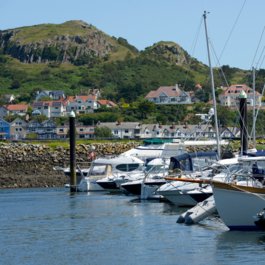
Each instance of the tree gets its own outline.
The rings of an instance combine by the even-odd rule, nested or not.
[[[113,135],[112,134],[111,130],[107,127],[103,126],[105,127],[96,127],[95,130],[95,137],[98,138],[112,138]]]
[[[154,103],[149,101],[145,99],[141,99],[136,102],[137,109],[140,115],[141,119],[144,119],[155,110],[155,105]]]
[[[14,89],[18,89],[20,87],[20,83],[19,80],[15,80],[17,79],[13,80],[12,84],[11,82],[11,87],[9,88]]]

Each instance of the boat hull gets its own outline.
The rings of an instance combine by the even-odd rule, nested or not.
[[[102,191],[104,190],[101,186],[97,184],[96,180],[91,179],[87,178],[83,178],[77,186],[77,190],[81,192],[98,191]]]
[[[217,210],[221,218],[227,227],[231,230],[265,230],[256,224],[257,220],[257,214],[261,212],[265,207],[265,193],[252,192],[246,188],[238,189],[233,188],[227,184],[215,184],[213,187],[215,201]]]
[[[191,193],[193,194],[182,192],[179,190],[166,190],[164,191],[159,191],[159,194],[163,196],[166,199],[177,206],[182,207],[187,207],[194,206],[199,202],[201,202],[206,199],[212,195],[212,193],[201,193],[203,192],[197,193]]]
[[[120,191],[120,187],[114,180],[111,180],[107,181],[97,181],[97,184],[105,190],[111,192],[120,192],[121,190]]]
[[[141,182],[137,183],[129,182],[123,184],[122,183],[121,188],[126,191],[125,192],[129,194],[136,195],[140,196],[141,194]]]

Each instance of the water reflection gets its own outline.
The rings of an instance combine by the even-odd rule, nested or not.
[[[264,258],[265,244],[265,233],[263,232],[227,231],[220,234],[216,236],[216,255],[217,259],[222,260],[226,259],[230,262],[234,260],[238,262],[236,263],[260,264],[264,261],[263,256]],[[240,255],[237,254],[240,253]]]
[[[233,243],[234,246],[245,244],[254,244],[265,245],[265,232],[251,232],[243,231],[245,232],[239,231],[226,231],[217,236],[217,241],[220,246],[224,246],[224,245]]]

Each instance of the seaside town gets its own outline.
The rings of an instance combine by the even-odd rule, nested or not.
[[[87,95],[66,96],[64,92],[60,90],[46,91],[37,91],[34,102],[22,103],[12,103],[16,99],[14,95],[5,95],[6,102],[0,108],[0,139],[16,140],[33,139],[43,140],[60,139],[66,139],[69,134],[69,124],[66,118],[63,122],[57,119],[62,117],[67,118],[73,110],[79,117],[85,114],[93,113],[101,108],[118,108],[118,104],[106,99],[101,99],[100,90],[95,89],[87,92]],[[120,121],[112,122],[102,122],[98,121],[95,125],[85,125],[80,122],[76,127],[76,131],[77,139],[95,139],[97,135],[95,133],[95,128],[108,128],[111,134],[107,137],[117,139],[137,139],[160,138],[183,139],[210,138],[214,138],[216,133],[214,127],[208,124],[150,124],[142,124],[141,121],[137,122],[124,122]],[[172,105],[193,104],[196,100],[192,92],[189,93],[181,90],[177,85],[173,86],[162,86],[157,89],[150,92],[145,96],[145,99],[157,105]],[[223,89],[223,91],[219,96],[220,105],[233,109],[238,108],[238,97],[242,91],[246,92],[248,97],[248,107],[253,108],[254,91],[245,84],[237,84]],[[219,138],[238,138],[240,135],[239,125],[234,127],[222,127],[219,133]],[[263,108],[262,96],[259,92],[255,92],[255,108]],[[43,116],[42,122],[38,117]],[[8,117],[8,121],[4,118]]]
[[[1,216],[0,264],[18,265],[80,265],[92,264],[129,265],[231,264],[235,265],[264,263],[265,236],[265,111],[264,27],[261,31],[265,5],[258,0],[220,1],[138,1],[107,0],[89,1],[37,1],[7,1],[1,5],[0,32],[0,195]],[[254,53],[250,69],[250,57]]]

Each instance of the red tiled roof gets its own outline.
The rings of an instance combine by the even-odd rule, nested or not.
[[[9,104],[11,105],[6,105],[6,109],[10,111],[27,111],[28,107],[28,104]]]
[[[109,100],[102,99],[97,101],[100,105],[108,105],[113,107],[117,106],[115,103]]]
[[[96,98],[96,95],[87,95],[85,96],[68,96],[67,99],[68,100],[71,102],[73,102],[80,99],[81,100],[84,102],[88,100],[89,99],[94,100],[95,102]]]
[[[160,94],[164,93],[165,94],[169,97],[176,97],[180,96],[181,90],[175,86],[162,86],[157,89],[158,90],[153,90],[149,92],[146,96],[146,98],[156,98],[160,96]]]
[[[234,84],[236,85],[232,85],[226,89],[222,94],[221,92],[221,95],[226,96],[229,94],[239,94],[242,90],[246,92],[247,93],[253,93],[253,92],[252,88],[249,87],[245,84]],[[259,95],[260,95],[260,93],[256,91],[256,94]]]

